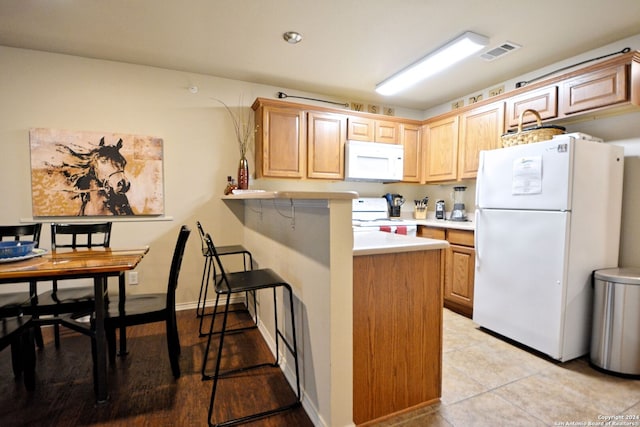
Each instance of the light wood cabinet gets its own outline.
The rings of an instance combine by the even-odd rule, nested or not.
[[[476,178],[480,151],[500,148],[500,137],[504,132],[504,102],[497,102],[469,110],[461,114],[456,114],[428,122],[423,129],[424,159],[424,182],[443,182]]]
[[[442,250],[409,252],[359,256],[353,256],[353,422],[358,425],[415,407],[437,402],[441,394],[442,368],[442,299],[441,268]]]
[[[363,117],[351,116],[348,119],[348,139],[369,142],[375,142],[396,144],[400,144],[400,123],[393,121],[372,119]]]
[[[422,158],[421,135],[421,126],[416,124],[406,124],[404,123],[400,125],[400,139],[404,149],[403,182],[420,182],[421,178]]]
[[[445,254],[442,271],[443,293],[443,302],[444,306],[460,314],[471,317],[473,313],[474,280],[475,272],[475,261],[474,232],[470,230],[463,230],[425,226],[418,226],[417,236],[448,241],[450,245]]]
[[[528,92],[508,99],[506,107],[506,122],[508,128],[513,128],[518,126],[520,114],[527,109],[532,109],[538,112],[542,120],[558,118],[558,85],[553,85]],[[536,118],[531,114],[526,114],[523,118],[523,125],[536,123]]]
[[[417,232],[417,236],[420,237],[436,239],[441,240],[446,240],[446,232],[444,228],[440,228],[423,226],[419,226]]]
[[[423,153],[424,178],[424,182],[454,181],[457,177],[458,126],[459,120],[458,115],[453,115],[436,121],[429,122],[425,125],[422,139],[424,149]]]
[[[628,101],[628,69],[626,64],[622,64],[615,66],[600,70],[593,71],[565,81],[561,82],[561,109],[564,114],[572,114],[588,110],[611,106],[620,103]]]
[[[471,317],[473,312],[474,275],[475,265],[474,232],[465,230],[447,229],[447,239],[450,244],[445,257],[444,298],[444,306],[461,314]]]
[[[396,122],[381,120],[375,120],[375,142],[387,143],[394,144],[400,144],[400,124]]]
[[[479,163],[479,154],[481,150],[491,150],[502,147],[500,137],[504,132],[504,102],[499,102],[470,110],[461,116],[458,149],[458,160],[457,179],[471,179],[476,177]]]
[[[307,116],[307,127],[308,131],[307,140],[308,163],[307,164],[307,177],[311,178],[332,179],[344,179],[344,145],[346,140],[347,130],[346,131],[347,120],[346,116],[337,114],[314,112],[309,112]]]
[[[375,122],[374,120],[361,117],[350,116],[348,119],[348,139],[369,142],[373,142],[375,135]]]
[[[306,173],[306,148],[305,115],[304,111],[296,108],[287,108],[254,104],[255,113],[255,120],[258,130],[256,137],[256,177],[296,178],[303,178]]]

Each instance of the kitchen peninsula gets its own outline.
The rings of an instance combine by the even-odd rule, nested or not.
[[[439,399],[441,388],[441,361],[442,299],[440,275],[442,252],[449,245],[446,241],[395,235],[380,232],[362,233],[355,240],[351,222],[352,200],[359,196],[354,192],[295,192],[264,191],[224,196],[223,200],[244,226],[240,242],[251,251],[259,266],[272,268],[285,278],[293,288],[300,349],[303,405],[316,425],[341,426],[359,424],[410,408],[435,402]],[[259,296],[260,328],[269,344],[274,350],[272,304],[268,298]],[[284,362],[284,371],[289,380],[293,379],[291,363]]]

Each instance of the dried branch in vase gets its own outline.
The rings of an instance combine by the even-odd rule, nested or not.
[[[232,120],[234,126],[234,130],[238,141],[241,158],[245,158],[255,134],[258,130],[258,126],[254,126],[253,121],[253,115],[250,109],[248,109],[241,107],[242,103],[242,98],[239,103],[240,107],[237,108],[237,112],[235,112],[224,102],[216,98],[211,98],[224,106]]]

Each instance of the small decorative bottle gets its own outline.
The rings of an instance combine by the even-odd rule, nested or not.
[[[237,186],[234,181],[234,179],[230,176],[228,176],[227,179],[227,185],[224,191],[224,195],[228,195],[233,193],[231,192],[238,187]]]

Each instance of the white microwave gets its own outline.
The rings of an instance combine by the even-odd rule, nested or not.
[[[401,181],[403,178],[403,167],[404,149],[402,145],[348,140],[345,146],[345,157],[346,161],[345,170],[345,179],[357,181],[382,181],[386,182],[395,181]]]

